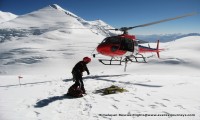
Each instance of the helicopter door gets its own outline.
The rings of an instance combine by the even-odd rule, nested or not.
[[[133,52],[134,52],[134,44],[133,40],[125,38],[121,38],[122,40],[121,39],[120,50],[128,51]]]

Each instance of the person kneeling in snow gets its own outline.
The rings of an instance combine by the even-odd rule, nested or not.
[[[83,82],[83,80],[82,76],[84,71],[86,71],[88,75],[90,74],[89,69],[88,71],[87,65],[91,60],[92,59],[88,57],[84,57],[82,61],[80,61],[74,66],[72,70],[73,80],[73,81],[76,83],[72,85],[69,89],[68,93],[70,94],[70,90],[74,88],[75,89],[81,90],[82,93],[83,94],[85,94],[85,90]],[[76,95],[77,97],[79,96],[77,95]],[[81,93],[77,93],[80,94],[81,94]]]

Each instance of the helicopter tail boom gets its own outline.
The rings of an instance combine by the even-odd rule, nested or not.
[[[160,56],[159,52],[160,52],[164,49],[160,49],[159,47],[159,43],[160,43],[158,39],[157,43],[157,47],[155,48],[151,48],[150,46],[148,47],[140,45],[139,46],[139,53],[143,53],[152,52],[156,52],[157,53],[157,57],[160,58]]]

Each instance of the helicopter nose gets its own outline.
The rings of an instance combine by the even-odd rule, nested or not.
[[[108,52],[110,50],[107,48],[110,48],[106,45],[104,45],[100,44],[99,46],[98,44],[97,51],[98,52],[102,54],[104,54]]]
[[[109,55],[110,57],[110,54],[114,54],[119,48],[119,46],[115,45],[101,44],[97,47],[97,52],[99,52],[101,54],[105,55]]]
[[[97,46],[97,52],[102,53],[103,53],[104,49],[104,45],[101,45],[101,44]]]

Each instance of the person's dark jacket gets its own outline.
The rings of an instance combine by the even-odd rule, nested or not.
[[[76,73],[81,74],[85,71],[86,71],[89,76],[90,73],[85,62],[83,61],[79,61],[74,67],[72,70],[72,74]]]

